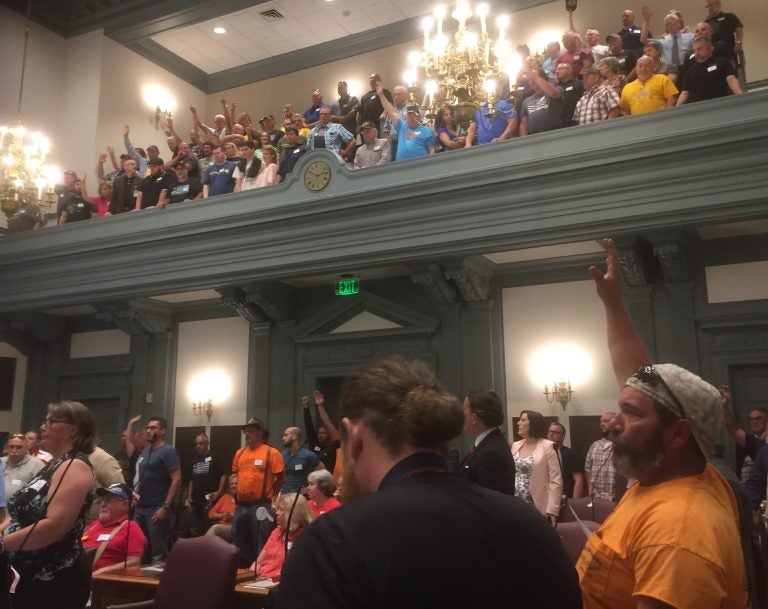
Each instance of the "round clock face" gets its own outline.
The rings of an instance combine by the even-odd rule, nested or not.
[[[309,190],[315,191],[319,191],[326,187],[330,181],[331,177],[331,170],[329,165],[324,161],[318,160],[309,164],[304,173],[304,183]]]

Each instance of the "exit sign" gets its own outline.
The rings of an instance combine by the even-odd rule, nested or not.
[[[344,275],[336,281],[335,294],[338,296],[349,296],[358,294],[360,287],[360,280],[358,276]]]

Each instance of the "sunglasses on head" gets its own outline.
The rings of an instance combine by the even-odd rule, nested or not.
[[[654,386],[661,385],[666,391],[672,399],[674,403],[679,410],[679,414],[680,418],[687,418],[682,404],[666,382],[656,370],[653,364],[644,364],[633,376],[641,382]]]

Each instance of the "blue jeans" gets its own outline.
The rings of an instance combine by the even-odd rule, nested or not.
[[[134,511],[134,519],[139,525],[149,543],[149,556],[145,556],[142,562],[157,562],[162,560],[166,560],[171,546],[171,535],[173,520],[173,515],[169,512],[168,516],[164,521],[152,522],[152,517],[159,508],[159,507],[136,507]]]
[[[270,504],[269,499],[252,505],[237,505],[232,525],[232,534],[233,540],[240,553],[240,564],[241,568],[247,567],[255,561],[275,526],[270,520],[259,521],[256,516],[256,512],[259,507],[263,506],[269,509]]]

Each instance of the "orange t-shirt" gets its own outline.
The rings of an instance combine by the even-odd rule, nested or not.
[[[233,496],[229,493],[225,493],[208,512],[208,518],[212,520],[216,514],[226,514],[224,515],[234,514],[236,506]],[[226,517],[218,522],[221,524],[231,524],[233,518],[226,516]]]
[[[265,444],[261,444],[257,449],[243,448],[236,452],[232,465],[232,472],[237,475],[237,502],[251,502],[274,497],[279,490],[276,484],[276,479],[285,469],[282,457],[276,449]],[[263,482],[266,471],[266,488]]]

